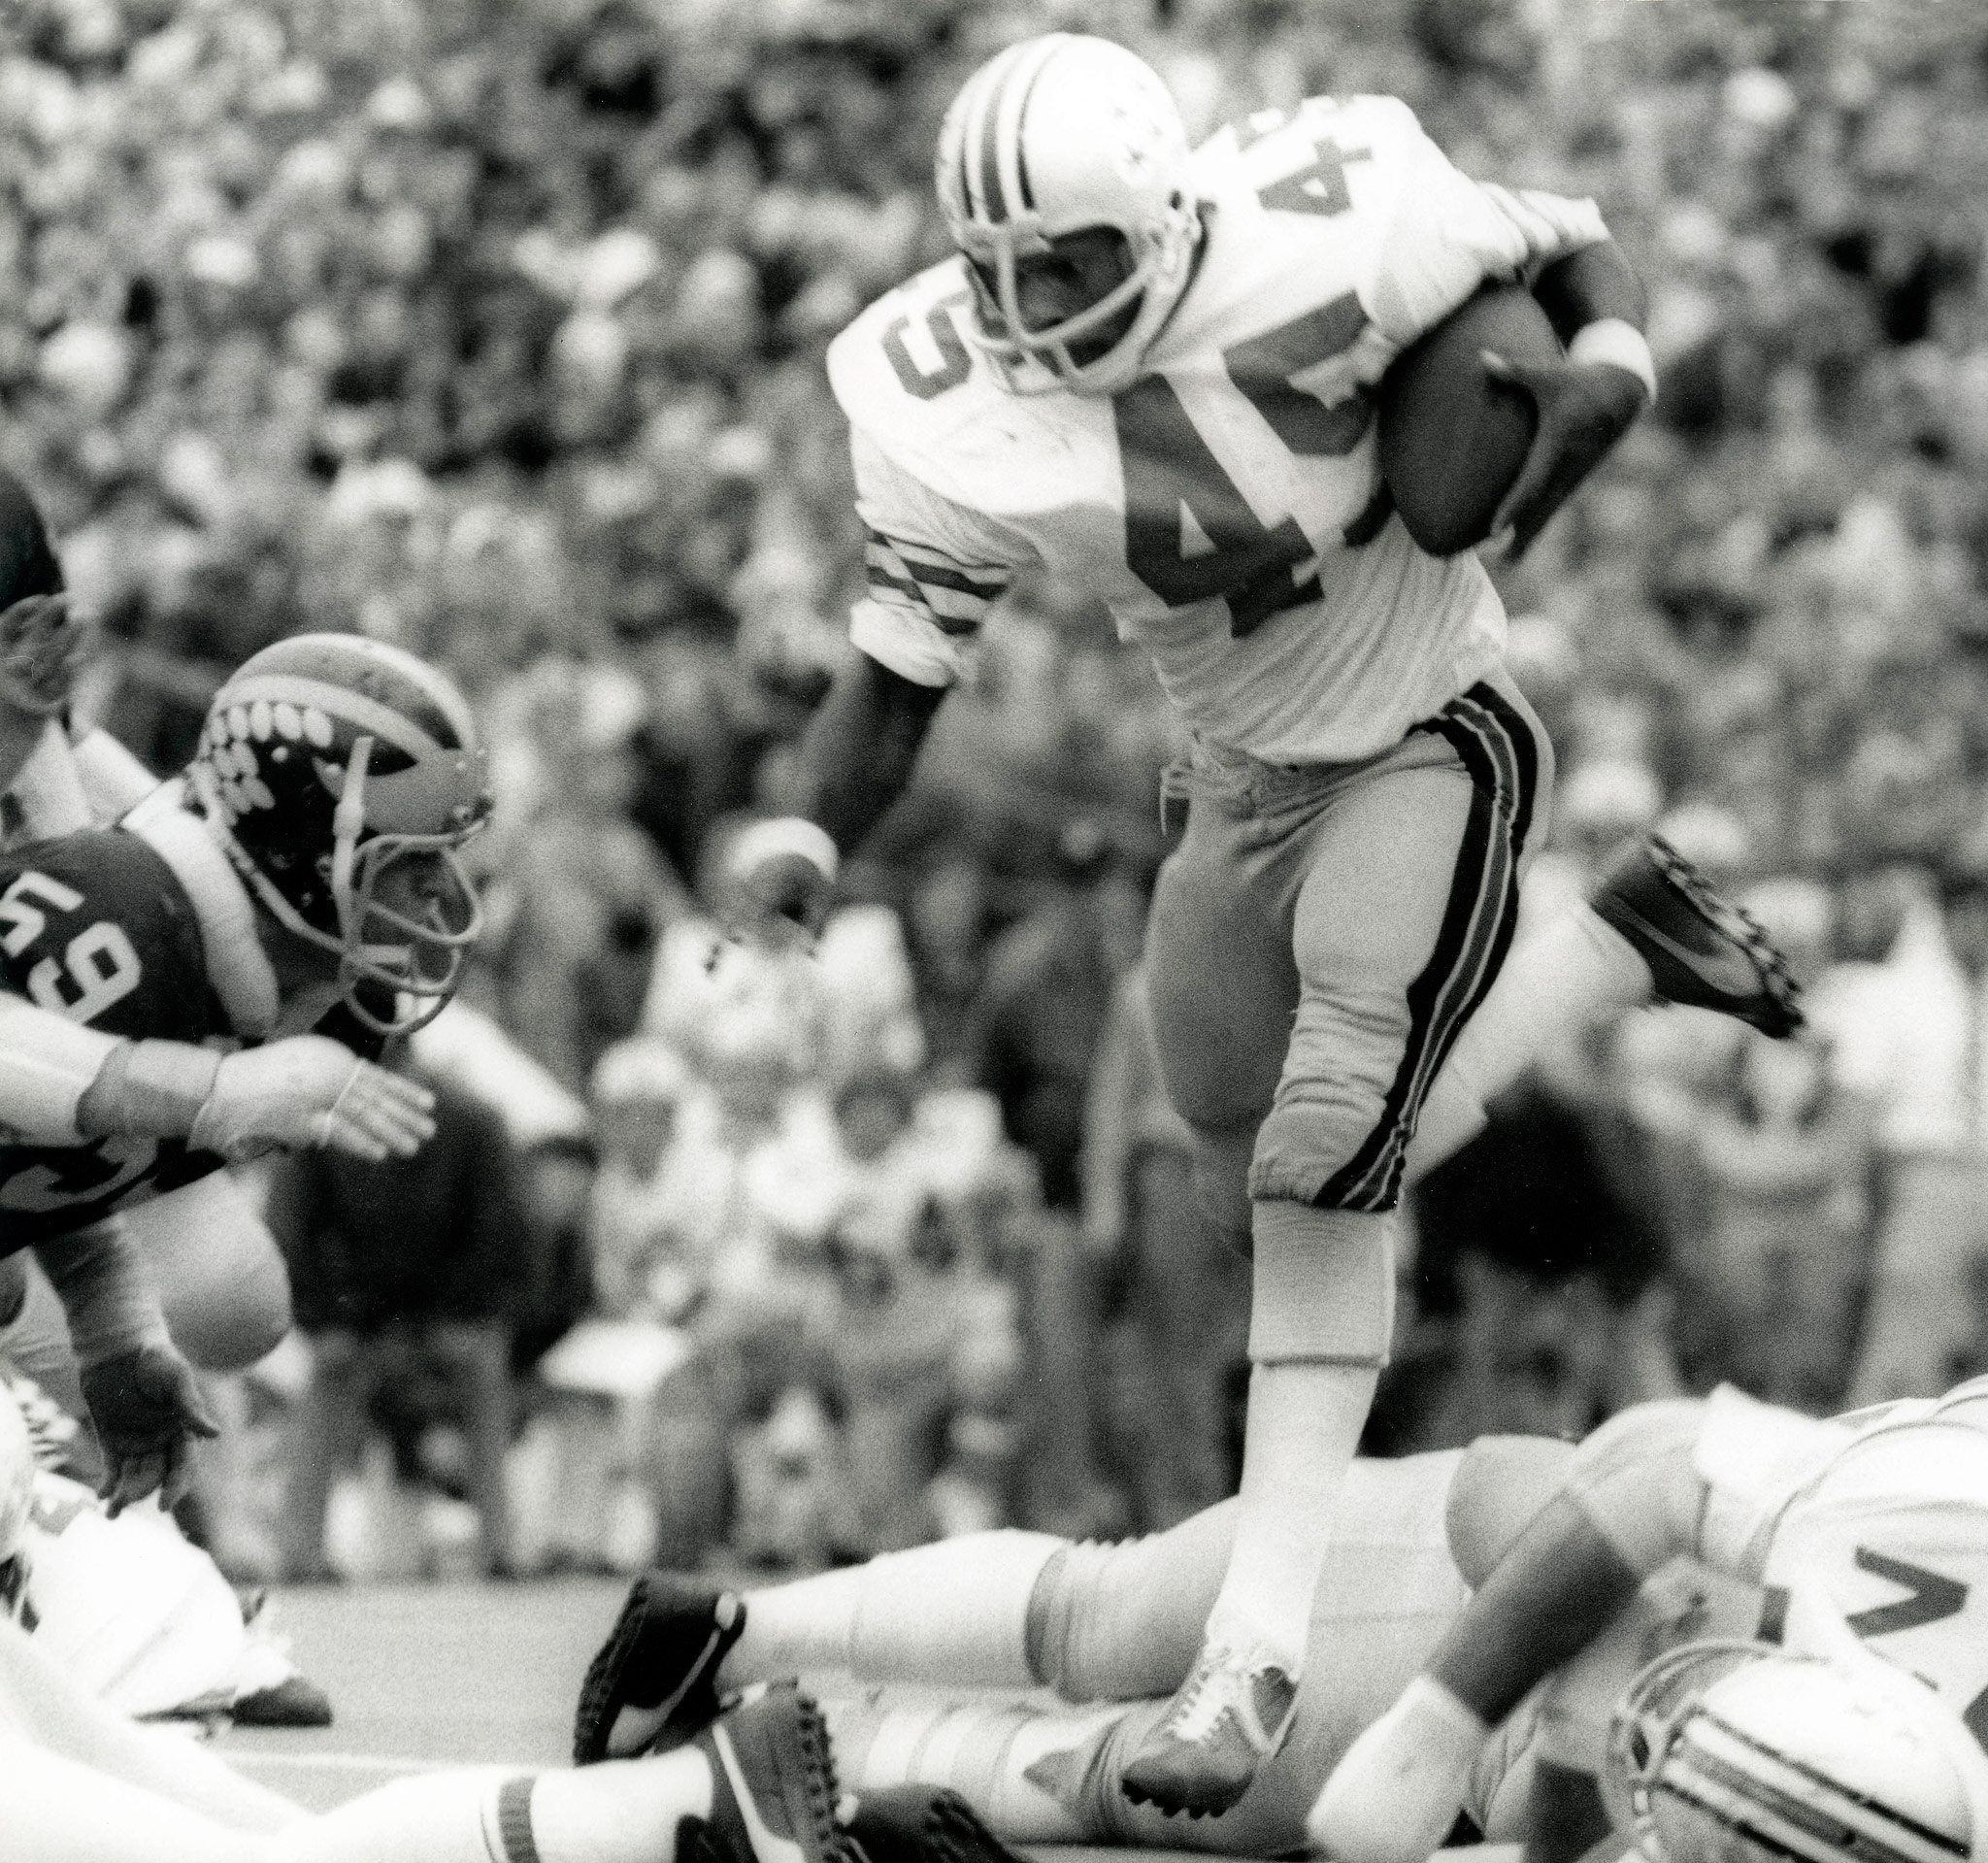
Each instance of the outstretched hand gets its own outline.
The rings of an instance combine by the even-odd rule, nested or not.
[[[54,715],[69,702],[77,672],[89,653],[89,633],[73,618],[67,593],[29,595],[0,611],[0,706],[37,718]]]
[[[1524,390],[1535,403],[1539,420],[1523,468],[1492,518],[1491,537],[1509,535],[1506,560],[1515,561],[1525,553],[1549,519],[1633,423],[1647,400],[1642,381],[1627,370],[1607,363],[1560,361],[1541,363],[1515,361],[1486,349],[1479,356],[1489,376]]]
[[[170,1347],[144,1345],[80,1368],[79,1378],[107,1467],[99,1491],[108,1501],[111,1515],[155,1492],[168,1512],[183,1497],[191,1479],[190,1443],[194,1437],[213,1438],[219,1432],[188,1362]]]
[[[227,1056],[219,1065],[212,1093],[193,1123],[189,1143],[233,1160],[274,1148],[333,1149],[371,1162],[413,1155],[434,1133],[434,1094],[422,1083],[361,1060],[330,1037],[302,1034]]]

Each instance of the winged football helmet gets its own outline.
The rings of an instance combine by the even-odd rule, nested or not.
[[[434,1017],[455,992],[465,955],[481,930],[481,911],[458,852],[491,814],[486,756],[466,700],[447,678],[410,653],[354,634],[294,636],[252,656],[223,685],[212,702],[189,781],[212,829],[255,899],[292,934],[337,956],[342,998],[365,1025],[384,1034],[407,1034]]]

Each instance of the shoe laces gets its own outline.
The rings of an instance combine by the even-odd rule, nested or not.
[[[1211,1650],[1203,1653],[1168,1722],[1168,1731],[1177,1740],[1198,1746],[1212,1738],[1224,1714],[1234,1715],[1234,1687],[1223,1685],[1241,1680],[1241,1673],[1227,1651]]]

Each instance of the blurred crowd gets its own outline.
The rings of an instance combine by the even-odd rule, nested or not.
[[[1402,95],[1467,173],[1594,197],[1649,285],[1661,402],[1504,586],[1516,673],[1556,737],[1563,786],[1528,912],[1578,891],[1620,837],[1655,825],[1773,927],[1810,986],[1811,1030],[1779,1046],[1686,1012],[1641,1013],[1550,1057],[1413,1201],[1397,1350],[1369,1441],[1401,1451],[1497,1428],[1578,1432],[1632,1398],[1730,1381],[1809,1410],[1942,1384],[1988,1360],[1982,980],[1988,976],[1988,20],[1937,0],[1808,6],[1683,0],[18,0],[0,42],[0,457],[36,486],[107,646],[87,705],[161,771],[184,759],[219,670],[301,626],[355,628],[435,656],[475,695],[496,752],[500,814],[484,851],[494,931],[470,990],[410,1058],[443,1092],[444,1135],[421,1160],[370,1173],[313,1158],[264,1186],[292,1268],[298,1334],[228,1398],[239,1426],[209,1463],[207,1533],[243,1571],[630,1567],[655,1556],[817,1564],[1000,1519],[1086,1534],[1168,1524],[1231,1483],[1248,1267],[1213,1249],[1192,1211],[1181,1136],[1158,1092],[1137,979],[1143,906],[1166,845],[1153,797],[1176,738],[1149,673],[1066,590],[1026,582],[1006,601],[974,679],[943,712],[916,788],[845,876],[846,905],[816,956],[752,954],[722,942],[716,856],[739,822],[786,805],[797,735],[835,660],[859,560],[843,425],[819,366],[824,343],[866,300],[944,250],[927,180],[939,112],[975,62],[1019,33],[1060,24],[1122,37],[1164,71],[1195,130],[1317,91]]]

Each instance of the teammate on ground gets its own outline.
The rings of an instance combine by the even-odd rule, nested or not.
[[[182,778],[158,787],[116,827],[12,848],[0,868],[0,1255],[36,1248],[67,1304],[86,1398],[112,1466],[115,1504],[180,1480],[185,1431],[207,1428],[189,1374],[167,1337],[154,1294],[112,1218],[123,1208],[190,1184],[268,1146],[334,1146],[366,1158],[412,1152],[430,1133],[427,1090],[356,1055],[416,1026],[448,1000],[480,917],[456,852],[487,816],[482,752],[465,701],[443,677],[410,655],[353,636],[300,636],[256,654],[215,695],[197,757]],[[348,1039],[307,1033],[322,1021]]]
[[[1761,1404],[1728,1388],[1702,1402],[1639,1407],[1608,1422],[1580,1447],[1565,1486],[1505,1556],[1385,1716],[1361,1738],[1333,1776],[1309,1819],[1310,1836],[1347,1863],[1419,1863],[1454,1818],[1459,1794],[1494,1729],[1545,1677],[1536,1823],[1550,1863],[1575,1857],[1607,1825],[1595,1782],[1603,1768],[1580,1709],[1620,1637],[1623,1607],[1679,1555],[1745,1584],[1755,1614],[1718,1627],[1733,1635],[1776,1640],[1791,1585],[1815,1584],[1869,1647],[1930,1684],[1982,1746],[1988,1746],[1988,1381],[1975,1379],[1938,1400],[1908,1400],[1822,1421]]]
[[[1646,994],[1653,964],[1680,969],[1682,993],[1785,1030],[1785,995],[1737,938],[1646,859],[1621,884],[1654,903],[1635,927],[1576,914],[1507,999],[1486,1005],[1513,934],[1518,878],[1546,825],[1552,749],[1501,666],[1504,612],[1475,556],[1430,557],[1393,517],[1375,453],[1373,391],[1391,358],[1492,279],[1525,279],[1569,348],[1561,363],[1508,370],[1540,409],[1533,452],[1496,519],[1522,550],[1654,391],[1639,284],[1591,203],[1476,184],[1455,171],[1400,102],[1369,97],[1261,114],[1190,153],[1177,109],[1151,69],[1115,44],[1058,33],[1013,45],[968,80],[942,127],[936,183],[957,253],[881,299],[834,341],[828,373],[848,419],[870,576],[846,657],[803,748],[803,815],[742,834],[730,861],[746,922],[765,936],[819,925],[836,868],[905,786],[925,732],[990,604],[1030,564],[1107,603],[1122,636],[1142,643],[1194,738],[1186,834],[1158,878],[1146,955],[1166,1088],[1193,1132],[1201,1195],[1221,1227],[1252,1244],[1252,1372],[1235,1550],[1192,1674],[1123,1775],[1127,1793],[1172,1810],[1214,1813],[1235,1803],[1289,1733],[1322,1543],[1390,1338],[1393,1230],[1406,1152],[1450,1057],[1448,1123],[1474,1120],[1473,1083],[1509,1072],[1508,1047],[1536,1042],[1542,995],[1582,1009]]]
[[[1347,1863],[1423,1863],[1464,1813],[1492,1841],[1527,1841],[1536,1863],[1571,1863],[1609,1831],[1599,1791],[1612,1717],[1633,1679],[1659,1653],[1716,1641],[1763,1657],[1796,1637],[1788,1600],[1802,1587],[1846,1618],[1884,1671],[1922,1676],[1979,1737],[1988,1701],[1988,1642],[1973,1623],[1988,1574],[1988,1380],[1944,1399],[1823,1422],[1733,1392],[1628,1411],[1576,1448],[1544,1439],[1488,1438],[1464,1450],[1352,1464],[1312,1604],[1311,1650],[1291,1737],[1229,1813],[1189,1822],[1127,1803],[1118,1777],[1195,1661],[1201,1616],[1220,1584],[1240,1509],[1231,1500],[1153,1538],[1099,1547],[1013,1530],[941,1543],[742,1597],[710,1582],[654,1573],[636,1584],[614,1633],[592,1663],[577,1722],[576,1757],[583,1760],[700,1726],[726,1688],[778,1673],[850,1674],[868,1692],[824,1704],[854,1788],[911,1781],[958,1789],[1011,1843],[1122,1843],[1263,1856],[1316,1845]],[[1581,1569],[1539,1561],[1600,1492],[1617,1520],[1636,1511],[1683,1528],[1644,1534],[1635,1578],[1618,1558],[1605,1592]],[[1501,1628],[1504,1692],[1473,1716],[1412,1679],[1465,1644],[1487,1610]],[[1014,1699],[933,1701],[933,1689],[1047,1687],[1090,1712],[1047,1712]],[[1342,1789],[1357,1776],[1368,1821],[1352,1824]],[[1685,1693],[1716,1680],[1716,1665],[1698,1665]],[[1500,1602],[1515,1594],[1539,1607],[1522,1618]],[[1330,1776],[1324,1817],[1306,1818]]]

